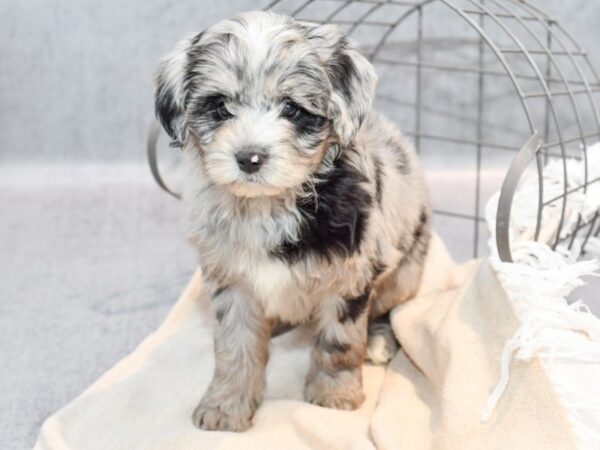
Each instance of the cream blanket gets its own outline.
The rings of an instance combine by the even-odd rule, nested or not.
[[[575,449],[574,438],[546,374],[537,360],[513,363],[510,385],[487,423],[480,422],[481,412],[498,379],[501,349],[520,325],[488,262],[473,261],[461,266],[453,263],[437,236],[433,241],[421,290],[416,298],[396,308],[392,314],[393,328],[403,347],[388,367],[365,365],[363,370],[366,401],[360,409],[352,412],[326,409],[302,401],[304,376],[308,368],[310,341],[301,328],[274,339],[268,369],[268,388],[265,401],[256,414],[253,428],[246,433],[207,432],[196,429],[191,422],[191,414],[212,377],[213,363],[211,328],[214,322],[210,301],[201,295],[201,274],[196,273],[165,322],[132,353],[103,376],[79,397],[47,420],[42,427],[36,450],[49,450],[286,449],[384,449],[423,450],[427,449],[486,450]]]

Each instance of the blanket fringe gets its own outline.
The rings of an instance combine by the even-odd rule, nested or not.
[[[576,241],[572,251],[561,247],[554,251],[546,243],[530,241],[531,230],[535,228],[535,212],[537,208],[537,183],[529,180],[524,182],[513,202],[513,213],[511,219],[511,252],[515,263],[503,263],[498,256],[494,238],[495,216],[499,193],[492,197],[486,206],[486,214],[492,237],[490,241],[491,254],[490,261],[521,323],[515,335],[506,343],[501,356],[499,380],[481,413],[481,421],[488,421],[507,388],[510,378],[510,366],[513,359],[528,361],[536,357],[540,359],[573,428],[582,449],[597,449],[600,441],[600,396],[597,392],[597,379],[590,378],[593,371],[600,372],[600,321],[581,300],[570,303],[566,299],[576,288],[585,284],[583,277],[598,276],[599,264],[596,259],[577,261],[582,241]],[[585,193],[581,190],[568,201],[567,231],[580,218],[585,224],[600,208],[600,186],[590,185]],[[554,163],[544,169],[544,194],[562,190],[562,166]],[[581,162],[568,160],[567,165],[571,188],[583,183]],[[588,155],[594,155],[588,170],[600,177],[600,143],[588,149]],[[600,239],[591,236],[586,246],[586,256],[600,256]],[[545,217],[546,223],[552,223],[553,209],[549,207]]]

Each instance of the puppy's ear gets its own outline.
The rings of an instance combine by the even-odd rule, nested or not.
[[[184,85],[185,74],[188,61],[188,52],[191,46],[201,38],[201,33],[186,38],[180,41],[170,53],[165,57],[161,61],[155,77],[155,113],[165,130],[175,143],[181,144],[185,141],[187,128],[185,120],[185,115],[184,104],[186,95]]]
[[[334,129],[343,144],[350,143],[359,129],[366,115],[370,109],[376,86],[377,78],[374,68],[370,62],[356,50],[351,42],[347,38],[336,26],[328,24],[323,25],[309,24],[304,24],[307,36],[320,58],[326,70],[333,88],[330,107],[330,114],[333,119]]]

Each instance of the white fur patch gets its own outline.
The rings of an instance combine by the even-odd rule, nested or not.
[[[367,347],[367,359],[371,361],[374,365],[384,365],[388,363],[392,358],[394,356],[391,352],[385,336],[381,335],[368,336]]]

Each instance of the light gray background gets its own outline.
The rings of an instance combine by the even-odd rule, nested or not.
[[[260,8],[269,2],[244,0],[200,1],[181,0],[176,2],[164,0],[133,1],[17,0],[1,0],[0,12],[0,162],[21,164],[91,162],[142,162],[144,141],[148,124],[152,116],[152,76],[158,60],[188,31],[200,30],[221,19],[240,11]],[[600,3],[592,0],[547,0],[534,2],[559,19],[590,54],[596,66],[600,66],[600,27]]]
[[[185,32],[199,30],[233,13],[262,7],[267,2],[233,1],[148,1],[2,0],[0,4],[0,397],[0,449],[30,448],[43,420],[83,390],[158,325],[182,289],[194,268],[195,257],[184,240],[178,203],[157,190],[146,171],[144,151],[147,128],[152,118],[152,75],[158,60]],[[592,61],[600,67],[600,1],[534,1],[557,18],[591,54]]]

